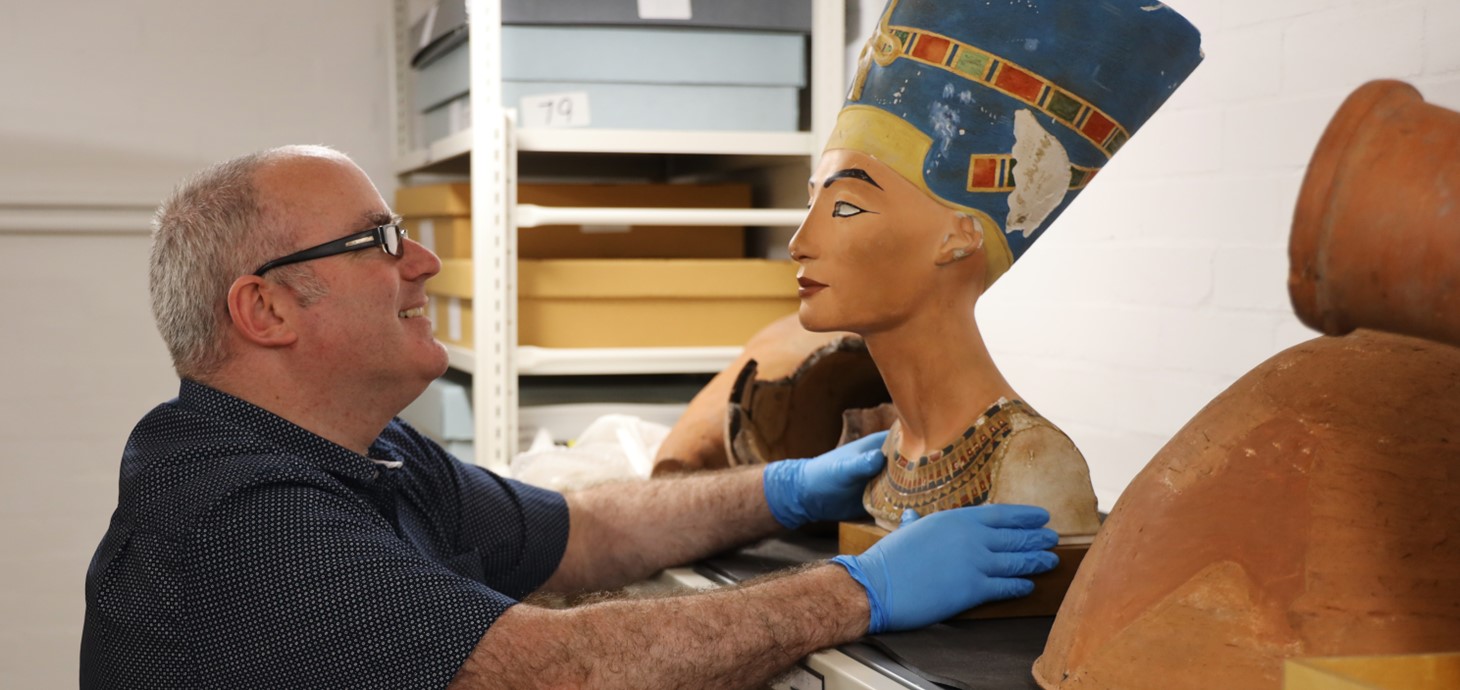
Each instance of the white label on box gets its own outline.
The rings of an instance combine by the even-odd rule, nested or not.
[[[590,125],[589,99],[586,92],[566,92],[562,93],[525,96],[520,99],[520,108],[523,128],[553,128],[586,127]]]
[[[658,19],[687,20],[692,19],[691,0],[637,0],[639,19]]]
[[[436,249],[434,233],[434,221],[430,219],[421,219],[416,222],[415,235],[414,239],[420,244],[434,253]]]
[[[447,336],[448,340],[458,343],[462,341],[462,306],[459,298],[451,297],[447,301]]]

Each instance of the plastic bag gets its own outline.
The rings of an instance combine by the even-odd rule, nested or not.
[[[530,448],[514,457],[509,464],[511,476],[524,482],[559,491],[573,490],[610,481],[649,477],[652,470],[653,458],[671,428],[629,415],[605,415],[592,422],[571,446],[556,445],[545,430],[540,430]]]

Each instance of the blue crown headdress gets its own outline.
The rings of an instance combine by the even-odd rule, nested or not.
[[[985,232],[993,281],[1030,247],[1129,138],[1157,110],[1202,60],[1199,31],[1172,9],[1152,0],[890,0],[875,32],[863,50],[851,89],[826,149],[854,149],[873,155],[926,192],[997,227],[999,232]]]

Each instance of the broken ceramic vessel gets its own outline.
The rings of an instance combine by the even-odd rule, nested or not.
[[[1460,640],[1460,509],[1460,347],[1454,277],[1460,268],[1453,200],[1460,195],[1460,114],[1425,104],[1411,86],[1387,80],[1362,86],[1343,105],[1320,142],[1300,193],[1290,248],[1290,294],[1303,322],[1335,335],[1375,327],[1452,344],[1362,330],[1342,338],[1320,338],[1285,351],[1248,373],[1196,415],[1126,488],[1072,584],[1033,673],[1046,690],[1247,688],[1276,690],[1283,685],[1283,659],[1304,656],[1390,655],[1453,651]]]
[[[1297,314],[1307,325],[1331,335],[1342,335],[1362,326],[1460,344],[1460,234],[1460,113],[1425,102],[1413,85],[1384,79],[1365,85],[1349,96],[1322,136],[1305,177],[1296,210],[1290,245],[1290,294]]]
[[[1340,338],[1321,337],[1282,352],[1243,377],[1199,412],[1130,483],[1099,533],[1068,592],[1033,674],[1045,690],[1193,690],[1209,688],[1281,689],[1283,660],[1288,657],[1452,651],[1460,637],[1460,509],[1460,348],[1371,330]]]

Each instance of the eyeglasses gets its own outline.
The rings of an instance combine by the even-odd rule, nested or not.
[[[269,270],[282,266],[370,248],[378,245],[385,253],[395,257],[401,257],[407,233],[404,227],[394,223],[371,228],[267,262],[252,274],[261,277]]]

